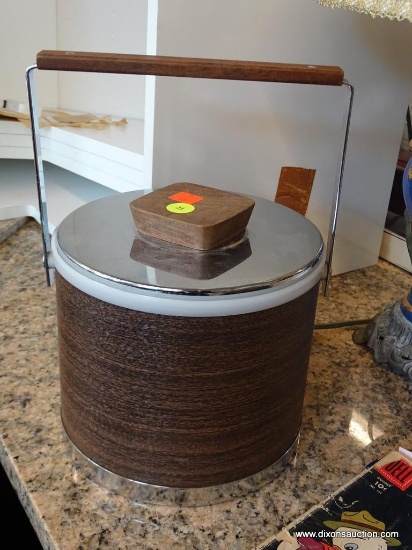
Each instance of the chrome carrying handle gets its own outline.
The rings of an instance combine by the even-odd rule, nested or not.
[[[33,144],[44,256],[44,262],[48,286],[52,284],[54,276],[48,220],[43,167],[34,80],[34,69],[45,70],[107,73],[235,80],[338,86],[346,85],[350,91],[350,96],[344,141],[338,180],[332,206],[326,253],[326,270],[323,291],[327,295],[332,272],[332,261],[336,231],[337,217],[340,200],[353,100],[354,89],[344,78],[343,70],[336,66],[312,65],[229,60],[145,55],[63,51],[55,50],[44,50],[37,53],[36,64],[26,69],[26,76],[31,122]]]

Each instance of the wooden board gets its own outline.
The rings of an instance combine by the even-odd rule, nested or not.
[[[296,211],[305,216],[307,209],[316,172],[316,170],[296,167],[283,167],[280,176],[275,201]]]
[[[238,194],[224,191],[210,187],[186,182],[180,182],[158,189],[131,202],[130,207],[136,228],[141,234],[199,250],[210,250],[229,241],[244,232],[255,204],[254,199]]]

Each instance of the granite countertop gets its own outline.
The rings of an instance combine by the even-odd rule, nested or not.
[[[70,444],[62,431],[60,416],[55,290],[46,286],[42,262],[41,231],[35,221],[30,221],[0,243],[0,330],[1,334],[0,365],[0,459],[33,525],[44,548],[56,550],[94,549],[252,549],[359,473],[370,462],[401,446],[412,448],[412,407],[405,380],[377,366],[368,350],[352,342],[353,328],[316,329],[314,333],[300,440],[296,459],[280,476],[258,491],[229,502],[194,508],[180,508],[139,504],[93,483],[73,463]],[[318,298],[317,324],[371,318],[385,305],[400,299],[410,286],[410,274],[380,260],[377,265],[332,278],[329,298]],[[0,222],[0,235],[9,229],[10,223]]]

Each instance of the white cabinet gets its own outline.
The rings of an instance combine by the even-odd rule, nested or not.
[[[46,173],[46,193],[49,205],[50,231],[75,207],[84,202],[115,191],[122,192],[151,186],[151,164],[144,159],[151,159],[154,86],[145,76],[35,71],[36,94],[39,108],[58,108],[63,110],[125,117],[128,122],[125,126],[111,126],[107,129],[41,128],[42,157],[48,167]],[[25,69],[35,63],[38,50],[49,49],[143,54],[153,52],[153,37],[155,29],[148,30],[151,25],[156,25],[156,4],[147,0],[125,1],[120,5],[112,0],[74,0],[69,3],[59,0],[43,0],[34,4],[19,0],[9,3],[0,22],[0,43],[5,51],[11,51],[13,56],[1,56],[0,99],[12,99],[27,104]],[[35,178],[33,163],[11,163],[0,160],[0,220],[15,215],[34,215],[38,219]],[[31,131],[20,122],[4,118],[0,122],[0,159],[33,159]],[[73,201],[67,189],[71,180],[73,188]],[[11,168],[15,171],[15,178],[11,174]],[[146,122],[146,111],[150,114]]]
[[[310,0],[274,0],[267,2],[220,0],[159,0],[157,54],[162,55],[182,55],[341,66],[355,89],[354,105],[337,230],[333,269],[335,274],[375,264],[378,259],[382,235],[412,82],[409,57],[410,23],[371,17],[343,9],[329,9]],[[274,199],[282,166],[293,166],[316,169],[316,176],[307,214],[326,238],[333,189],[336,182],[342,145],[347,93],[343,90],[313,86],[214,82],[207,86],[197,81],[173,83],[165,79],[157,79],[153,158],[153,179],[158,186],[185,178],[207,185],[221,186],[230,191],[247,191],[268,199]]]
[[[67,214],[89,201],[115,193],[116,191],[84,178],[53,164],[46,162],[44,167],[45,178],[47,182],[47,198],[49,218],[49,229],[52,233],[56,227]],[[0,220],[28,216],[32,217],[40,223],[40,218],[35,180],[35,175],[33,162],[29,160],[1,159],[0,164],[1,181],[0,188],[1,205],[0,210]]]
[[[131,119],[126,127],[114,126],[105,130],[98,130],[47,128],[41,129],[42,156],[45,163],[46,194],[48,203],[50,231],[52,232],[66,215],[85,202],[116,192],[121,192],[145,188],[144,177],[144,158],[143,153],[144,121]],[[31,133],[22,123],[7,121],[0,121],[0,220],[29,215],[39,220],[36,180],[33,160],[33,153]]]

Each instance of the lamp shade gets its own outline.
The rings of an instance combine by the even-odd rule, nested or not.
[[[377,16],[401,20],[406,19],[412,22],[412,0],[314,0],[319,4],[334,8],[341,7],[346,8],[363,13],[369,14],[374,17]]]

